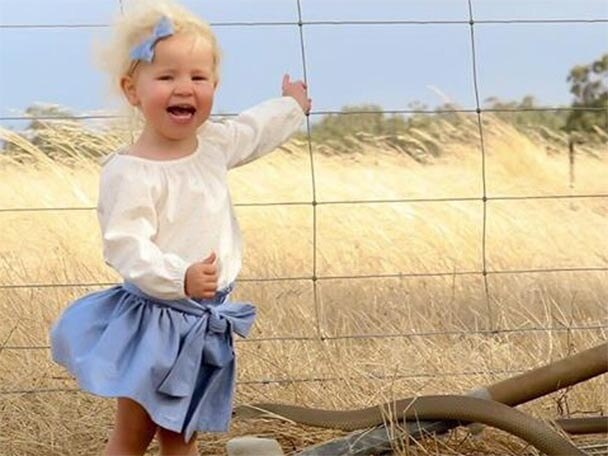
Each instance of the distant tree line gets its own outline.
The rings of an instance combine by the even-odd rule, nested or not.
[[[551,110],[538,105],[533,96],[525,96],[521,101],[503,101],[495,97],[486,99],[482,108],[517,128],[527,129],[536,127],[565,132],[578,137],[604,141],[608,138],[608,53],[593,62],[573,67],[567,77],[573,99],[569,109]],[[456,127],[463,122],[462,113],[450,112],[459,109],[454,104],[446,103],[432,110],[418,102],[414,102],[409,105],[411,111],[430,111],[430,113],[414,113],[407,116],[383,112],[381,105],[367,104],[343,107],[340,113],[326,115],[311,127],[313,141],[320,143],[349,145],[353,138],[365,136],[396,136],[413,131],[431,132],[438,122],[447,123]],[[32,117],[30,124],[19,134],[49,157],[68,155],[76,153],[95,157],[106,153],[108,130],[102,132],[90,128],[72,115],[68,110],[56,105],[33,105],[26,110],[26,114]],[[20,148],[14,144],[0,140],[0,151],[20,153]],[[52,119],[64,119],[56,124]]]
[[[525,96],[521,101],[503,101],[495,97],[486,99],[483,108],[494,113],[497,117],[517,127],[525,128],[538,127],[593,137],[599,135],[605,138],[608,133],[608,53],[597,60],[585,65],[578,65],[571,69],[567,79],[570,84],[570,92],[574,95],[574,99],[568,109],[551,110],[538,104],[533,95]],[[372,104],[356,105],[343,107],[340,113],[326,115],[312,127],[313,138],[317,141],[336,140],[343,136],[364,132],[373,135],[382,135],[406,131],[411,128],[422,128],[439,119],[457,124],[459,115],[442,112],[457,109],[455,105],[447,103],[438,107],[430,114],[413,114],[407,117],[401,115],[383,113],[381,106]],[[410,110],[429,111],[427,106],[414,102],[409,105]]]

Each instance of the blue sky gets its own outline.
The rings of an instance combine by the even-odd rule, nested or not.
[[[443,96],[465,108],[475,108],[471,60],[470,29],[469,24],[332,25],[310,24],[303,27],[309,87],[315,110],[338,110],[347,104],[376,103],[387,109],[407,109],[409,103],[419,101],[433,107],[443,102]],[[118,0],[0,0],[0,117],[17,116],[34,102],[57,103],[79,113],[112,109],[113,105],[104,95],[103,77],[93,65],[91,47],[94,39],[103,39],[113,15],[120,12]],[[587,63],[608,52],[608,23],[482,23],[474,25],[481,101],[493,95],[505,100],[520,99],[530,93],[546,106],[568,105],[571,100],[566,79],[569,69],[576,64]],[[298,17],[297,0],[183,0],[183,4],[214,24],[225,56],[222,72],[222,83],[216,98],[215,112],[237,112],[266,98],[278,95],[282,72],[290,72],[295,79],[303,76],[298,25],[228,26],[219,23],[242,21],[248,22],[267,21],[296,22]],[[365,20],[468,21],[467,0],[301,0],[303,21]],[[473,0],[473,14],[476,21],[559,19],[608,20],[608,0]],[[0,120],[1,124],[18,126],[19,122]],[[43,27],[59,24],[71,27]],[[83,24],[99,27],[72,27]]]

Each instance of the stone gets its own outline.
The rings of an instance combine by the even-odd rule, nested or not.
[[[279,444],[275,439],[267,438],[263,438],[252,436],[243,436],[234,438],[228,441],[226,446],[228,456],[285,456]]]

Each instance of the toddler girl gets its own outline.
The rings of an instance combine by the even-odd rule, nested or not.
[[[114,79],[129,104],[142,113],[145,122],[141,133],[133,145],[117,150],[105,161],[101,171],[97,214],[102,234],[104,260],[124,278],[123,284],[78,298],[63,313],[51,329],[52,357],[75,376],[81,389],[100,396],[117,398],[116,424],[105,449],[105,455],[142,455],[157,433],[162,455],[196,454],[196,431],[226,431],[230,420],[235,377],[235,367],[232,332],[246,337],[255,318],[255,308],[249,304],[232,302],[228,299],[241,266],[241,236],[227,186],[227,171],[271,152],[298,129],[311,107],[304,83],[283,76],[282,97],[268,100],[230,120],[216,122],[208,120],[219,79],[219,49],[209,25],[173,2],[154,0],[124,14],[115,27],[115,39],[108,55],[108,64],[115,62]]]

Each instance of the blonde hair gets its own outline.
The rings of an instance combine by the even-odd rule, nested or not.
[[[198,39],[204,39],[211,45],[214,62],[214,81],[219,82],[219,69],[221,54],[217,40],[208,23],[172,0],[130,0],[125,6],[125,11],[120,13],[115,20],[110,41],[98,50],[98,63],[100,68],[108,74],[110,93],[123,95],[120,86],[121,78],[129,73],[132,63],[130,56],[131,49],[139,44],[151,34],[155,26],[162,16],[169,18],[172,23],[175,34],[188,33]]]

